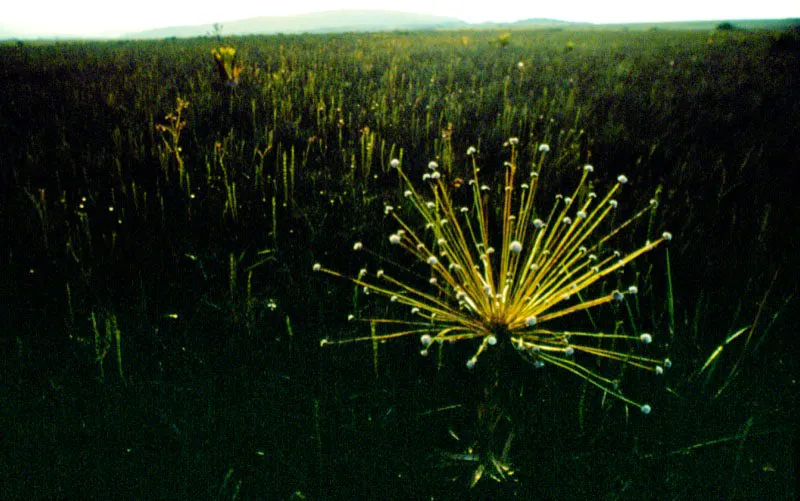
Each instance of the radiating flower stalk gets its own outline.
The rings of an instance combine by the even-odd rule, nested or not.
[[[471,178],[459,189],[466,192],[467,206],[459,206],[453,201],[465,193],[456,193],[444,174],[433,161],[422,177],[425,188],[418,189],[395,159],[390,162],[402,181],[407,209],[384,208],[398,226],[387,240],[410,256],[410,262],[428,269],[428,286],[420,286],[380,269],[371,274],[365,267],[353,278],[316,263],[312,269],[351,280],[366,293],[380,295],[411,312],[406,318],[364,318],[374,325],[392,327],[388,333],[341,340],[323,340],[322,345],[387,340],[411,336],[418,336],[423,356],[435,344],[471,341],[476,347],[465,365],[472,371],[484,356],[498,353],[490,361],[490,380],[483,390],[487,401],[478,406],[478,420],[485,436],[475,445],[482,460],[473,477],[473,485],[484,473],[501,480],[510,472],[506,461],[518,414],[511,409],[525,403],[511,402],[518,374],[502,367],[509,360],[499,354],[515,352],[537,368],[547,364],[562,368],[646,414],[651,410],[649,405],[636,403],[621,392],[616,381],[602,375],[587,362],[596,356],[661,375],[671,362],[634,352],[652,341],[653,335],[560,330],[554,320],[619,301],[637,292],[635,287],[596,294],[593,286],[673,237],[667,232],[626,254],[611,248],[612,241],[634,226],[634,222],[657,207],[656,200],[619,224],[608,225],[619,206],[616,197],[628,179],[621,174],[604,196],[591,191],[592,165],[584,165],[579,183],[571,194],[558,196],[548,213],[540,213],[535,205],[541,172],[550,147],[540,143],[533,164],[522,172],[517,163],[517,138],[509,139],[511,154],[506,165],[499,207],[491,201],[492,188],[481,183],[473,147],[466,152],[471,160]],[[504,440],[497,441],[494,433],[500,428],[512,429]],[[421,218],[422,229],[415,229],[409,216]],[[360,241],[353,250],[369,251]]]
[[[224,46],[212,50],[211,53],[217,64],[218,73],[223,83],[231,87],[236,87],[239,82],[239,78],[244,68],[236,60],[236,49],[232,47]]]

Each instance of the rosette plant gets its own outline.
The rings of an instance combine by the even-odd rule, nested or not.
[[[394,318],[363,318],[374,325],[387,329],[364,337],[322,341],[323,345],[417,337],[424,356],[432,346],[457,342],[470,343],[475,347],[466,361],[466,370],[476,370],[487,356],[486,401],[478,404],[479,437],[469,450],[469,458],[481,458],[473,475],[473,486],[485,473],[501,481],[511,472],[508,462],[509,447],[520,419],[514,409],[526,403],[515,401],[514,384],[520,373],[507,370],[508,356],[519,357],[535,367],[549,365],[564,369],[646,414],[652,410],[648,404],[639,404],[622,393],[617,380],[601,374],[591,360],[597,357],[658,374],[670,365],[670,360],[639,353],[652,341],[653,335],[563,330],[557,320],[624,299],[638,291],[634,285],[614,291],[595,286],[634,260],[672,238],[668,232],[625,253],[612,247],[620,235],[634,226],[634,222],[657,207],[656,200],[625,219],[613,215],[618,209],[617,197],[628,179],[623,175],[602,195],[591,189],[592,165],[584,165],[578,184],[571,193],[556,196],[555,203],[545,212],[539,212],[537,190],[550,146],[539,143],[529,168],[518,167],[518,140],[512,137],[508,143],[511,150],[510,161],[505,162],[502,188],[497,191],[482,183],[473,147],[466,152],[472,163],[468,180],[449,180],[437,163],[431,161],[419,187],[411,180],[397,159],[390,161],[403,186],[404,207],[385,206],[385,213],[393,218],[396,228],[387,238],[391,246],[399,247],[408,257],[408,269],[423,268],[427,283],[380,269],[372,271],[364,268],[353,278],[317,263],[313,270],[349,279],[366,293],[382,296],[407,315]],[[354,251],[370,251],[362,242],[355,243]],[[454,202],[461,197],[465,205]]]

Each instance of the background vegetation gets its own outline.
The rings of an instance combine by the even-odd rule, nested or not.
[[[703,497],[793,499],[796,482],[792,448],[796,436],[797,216],[793,179],[798,156],[800,67],[796,32],[556,31],[489,31],[227,38],[245,68],[236,87],[221,82],[212,55],[217,39],[139,42],[12,43],[0,47],[0,222],[0,350],[0,498],[56,498],[453,498],[495,496],[626,499]],[[472,384],[461,354],[446,354],[441,369],[407,343],[320,349],[320,338],[364,335],[365,325],[346,322],[347,313],[365,305],[350,285],[311,274],[315,260],[358,271],[352,245],[357,239],[387,246],[382,205],[397,197],[397,180],[387,170],[390,158],[402,156],[409,172],[421,172],[431,159],[457,170],[473,145],[486,172],[502,172],[506,139],[517,135],[524,163],[538,141],[550,143],[555,159],[545,185],[552,195],[573,184],[583,163],[593,163],[601,181],[627,174],[626,206],[639,208],[657,194],[661,208],[653,231],[667,228],[676,236],[667,253],[650,254],[629,271],[642,292],[635,312],[610,312],[610,325],[647,324],[674,365],[664,380],[633,380],[634,395],[646,395],[655,411],[646,417],[554,370],[518,372],[531,381],[529,431],[515,447],[516,481],[501,485],[486,480],[469,492],[461,463],[447,454],[463,452],[472,414],[464,390]],[[171,121],[180,97],[189,105]]]

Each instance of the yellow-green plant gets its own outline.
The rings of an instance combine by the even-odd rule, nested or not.
[[[503,33],[498,36],[497,41],[497,42],[500,46],[504,48],[509,44],[510,38],[511,37],[510,33]]]
[[[229,86],[234,87],[238,85],[240,76],[244,68],[236,60],[236,49],[228,46],[223,46],[210,51],[217,64],[218,73],[222,81]]]
[[[189,107],[189,101],[178,96],[176,99],[176,108],[174,112],[168,113],[165,117],[166,124],[156,124],[156,130],[161,133],[162,137],[163,147],[160,151],[160,157],[167,180],[169,180],[169,158],[174,158],[178,169],[180,185],[188,189],[189,180],[182,155],[182,148],[180,145],[180,139],[183,129],[186,127],[187,123],[183,116],[183,112]]]
[[[612,302],[618,302],[637,292],[636,287],[597,293],[592,286],[673,237],[667,232],[625,254],[610,247],[621,232],[632,228],[634,221],[655,208],[656,200],[619,224],[603,224],[613,220],[618,204],[616,197],[628,179],[624,175],[602,196],[591,190],[592,165],[584,165],[579,183],[571,194],[557,196],[554,206],[546,213],[538,212],[536,194],[549,145],[539,144],[530,167],[520,176],[517,155],[518,138],[509,139],[510,161],[505,163],[504,181],[499,194],[480,181],[474,147],[466,151],[472,159],[471,177],[461,188],[466,193],[454,193],[452,186],[462,183],[448,181],[433,161],[422,177],[425,188],[419,190],[404,172],[398,159],[391,162],[403,182],[404,196],[412,213],[421,219],[423,229],[415,230],[404,208],[385,207],[398,227],[388,238],[389,243],[400,248],[426,270],[428,286],[393,276],[381,268],[371,272],[365,268],[352,278],[316,263],[312,269],[352,280],[366,293],[384,296],[391,302],[410,309],[410,319],[367,318],[372,325],[396,327],[391,332],[343,340],[324,340],[322,344],[378,341],[418,335],[425,355],[434,344],[474,341],[476,349],[466,365],[472,370],[484,354],[507,346],[537,367],[548,363],[566,370],[647,414],[651,406],[637,403],[621,393],[617,381],[604,376],[586,360],[597,356],[660,374],[671,362],[635,353],[635,349],[653,341],[650,333],[636,335],[559,329],[555,320]],[[485,471],[501,478],[508,469],[492,455],[489,470],[478,469],[474,481]],[[483,407],[482,416],[491,432],[498,422],[497,409]],[[368,251],[361,242],[355,243],[354,251]],[[466,198],[467,204],[459,207],[453,199]],[[505,457],[513,431],[503,448]]]

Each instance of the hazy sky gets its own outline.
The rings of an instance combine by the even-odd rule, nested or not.
[[[243,1],[239,0],[136,0],[132,1],[92,0],[10,0],[0,11],[0,25],[6,30],[32,34],[89,35],[121,33],[159,27],[204,24],[262,16],[278,16],[338,9],[378,9],[425,13],[454,17],[470,22],[496,21],[503,22],[529,18],[544,18],[601,23],[688,20],[715,20],[760,19],[800,17],[800,0],[666,0],[484,0],[476,1],[454,0],[406,0],[402,1],[366,0]]]

